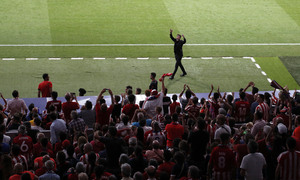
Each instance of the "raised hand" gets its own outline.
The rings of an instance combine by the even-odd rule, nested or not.
[[[170,33],[174,32],[172,31],[174,30],[170,29]]]
[[[184,38],[185,37],[182,33],[182,37]]]
[[[211,90],[215,89],[214,88],[213,84],[211,84]]]

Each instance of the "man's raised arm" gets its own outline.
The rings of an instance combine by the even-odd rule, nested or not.
[[[184,40],[183,39],[183,44],[187,43],[186,42],[186,39],[184,35],[182,33],[182,36]]]
[[[173,36],[172,34],[173,30],[171,28],[170,30],[170,38],[173,39],[171,40],[175,42],[176,40]]]

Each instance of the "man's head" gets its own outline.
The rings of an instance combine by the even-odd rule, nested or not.
[[[179,97],[175,94],[173,94],[172,97],[173,102],[176,102],[178,98]]]
[[[204,119],[200,117],[198,119],[197,126],[199,130],[201,130],[205,129],[206,125],[206,123]]]
[[[19,174],[21,174],[23,171],[23,165],[20,163],[16,163],[14,166],[14,173]]]
[[[217,120],[217,124],[219,125],[223,125],[226,121],[226,117],[222,114],[217,115],[217,119],[216,117]]]
[[[254,116],[255,114],[255,120],[261,120],[263,117],[263,113],[261,111],[257,110],[256,109]]]
[[[160,144],[159,143],[157,140],[154,140],[152,143],[153,149],[159,149]]]
[[[196,96],[192,98],[192,101],[194,105],[197,105],[198,104],[198,100],[199,100]]]
[[[254,94],[258,93],[259,89],[257,87],[253,87],[252,90],[252,95],[256,95]]]
[[[19,97],[19,92],[16,90],[15,89],[12,93],[12,96],[15,98]]]
[[[156,168],[152,165],[151,165],[146,168],[146,172],[150,179],[151,178],[155,178],[156,170]]]
[[[246,96],[245,92],[240,92],[239,95],[241,100],[245,100],[245,96]]]
[[[257,100],[259,104],[260,103],[264,102],[264,95],[262,94],[258,94]]]
[[[67,102],[71,101],[71,94],[70,93],[66,93],[65,96],[66,101],[69,101]]]
[[[78,173],[78,174],[82,172],[85,172],[85,166],[82,162],[78,162],[76,165],[76,173]]]
[[[151,95],[151,91],[149,90],[145,90],[145,96],[148,97]]]
[[[107,104],[106,103],[102,103],[100,107],[101,111],[106,112],[107,110]]]
[[[45,166],[48,171],[49,171],[53,170],[54,166],[54,164],[52,160],[49,160],[45,162]]]
[[[198,167],[193,165],[189,167],[188,172],[188,178],[195,179],[200,179],[200,171]]]
[[[220,96],[219,97],[219,93],[216,92],[213,94],[214,100],[218,101],[216,100],[218,100]]]
[[[91,110],[93,105],[92,106],[92,102],[88,100],[87,100],[85,104],[85,108],[86,106],[87,110]]]
[[[186,98],[189,99],[190,99],[191,95],[192,95],[192,91],[189,89],[187,89],[185,93]]]
[[[46,73],[44,73],[43,76],[42,76],[45,81],[49,81],[49,75]]]
[[[76,110],[73,110],[71,113],[71,118],[73,119],[77,119],[78,118],[78,114]]]
[[[248,144],[247,143],[248,152],[251,153],[256,153],[257,149],[258,149],[258,145],[254,140],[250,140]]]
[[[136,95],[140,95],[142,91],[141,88],[136,88]]]
[[[229,143],[230,139],[230,134],[227,133],[223,133],[220,135],[221,143],[225,145]]]
[[[134,103],[135,99],[135,95],[131,94],[128,96],[129,103],[130,102],[132,105]]]
[[[58,96],[58,93],[56,91],[52,91],[51,95],[52,99],[56,100]]]
[[[93,149],[93,147],[91,143],[86,143],[84,146],[84,153],[88,153],[92,151]]]
[[[79,91],[79,96],[84,96],[86,94],[86,90],[84,88],[80,88]]]
[[[177,34],[176,39],[178,42],[181,38],[181,35],[179,34]]]
[[[119,158],[119,165],[121,165],[129,162],[129,158],[127,154],[123,153],[122,153]]]
[[[156,73],[154,72],[152,72],[150,76],[150,79],[153,80],[156,78]]]
[[[295,149],[296,147],[296,140],[294,138],[290,137],[286,140],[286,144],[289,151],[290,149],[290,151]]]
[[[177,122],[178,120],[178,114],[176,113],[175,112],[172,116],[172,120],[173,122]]]
[[[121,165],[121,169],[122,177],[130,177],[131,171],[131,166],[127,163]]]
[[[113,137],[115,137],[117,135],[117,131],[116,127],[112,126],[110,126],[108,130],[110,135]]]
[[[18,128],[18,133],[24,135],[26,132],[26,127],[24,125],[20,125]]]

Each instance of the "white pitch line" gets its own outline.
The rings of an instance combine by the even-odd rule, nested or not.
[[[48,58],[48,60],[61,60],[61,58]]]
[[[29,61],[34,60],[38,60],[38,58],[27,58],[25,59]]]
[[[207,60],[210,59],[214,59],[211,57],[201,57],[201,59]]]
[[[105,60],[107,58],[99,57],[95,57],[92,59],[97,60]]]
[[[114,59],[118,60],[127,60],[127,58],[125,57],[119,57]]]
[[[260,65],[255,63],[255,66],[260,69],[262,67],[258,66]]]
[[[251,59],[251,61],[255,63],[256,61],[253,57],[249,58]]]
[[[184,57],[181,59],[192,59],[192,57]]]
[[[167,60],[171,58],[169,57],[159,57],[158,59],[163,60]]]
[[[12,61],[16,59],[14,58],[2,58],[2,60],[7,61]]]
[[[81,60],[85,59],[81,57],[77,57],[75,58],[71,58],[71,60]]]
[[[254,57],[252,57],[242,57],[245,59],[250,59]]]
[[[0,47],[70,47],[74,46],[81,47],[86,47],[105,46],[174,46],[174,44],[0,44]],[[219,43],[221,44],[186,44],[186,46],[300,46],[300,43],[245,43],[225,44]]]
[[[141,60],[149,60],[149,57],[139,57],[136,59]]]
[[[271,82],[273,81],[269,78],[267,78],[268,82],[272,83]]]
[[[263,71],[260,72],[265,76],[268,75]]]
[[[233,59],[233,57],[222,57],[222,59]]]

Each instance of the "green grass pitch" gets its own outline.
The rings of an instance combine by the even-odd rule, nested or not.
[[[173,57],[172,46],[126,46],[126,44],[172,44],[169,35],[169,28],[174,29],[174,34],[178,33],[186,35],[188,44],[220,44],[218,45],[184,45],[184,55],[194,58],[190,60],[183,60],[190,76],[183,78],[177,78],[173,81],[167,81],[167,86],[174,92],[179,92],[184,83],[190,84],[196,92],[209,92],[210,83],[221,86],[221,91],[237,91],[240,87],[244,87],[250,80],[255,81],[261,90],[271,90],[266,79],[271,78],[290,87],[299,89],[299,75],[294,75],[300,63],[296,61],[280,61],[277,57],[300,56],[300,0],[228,0],[224,1],[216,0],[193,0],[189,1],[175,0],[153,0],[149,1],[131,0],[31,0],[27,1],[9,0],[1,0],[0,11],[0,58],[18,58],[14,61],[0,61],[0,90],[8,98],[13,89],[19,89],[23,97],[36,97],[37,84],[41,81],[41,73],[49,72],[55,88],[62,95],[67,91],[74,91],[81,87],[87,88],[89,95],[95,95],[104,87],[110,87],[118,93],[122,93],[130,81],[132,86],[146,89],[149,79],[149,73],[154,71],[158,74],[172,71],[174,67],[174,59],[168,60],[157,60],[158,57]],[[250,56],[255,58],[262,69],[259,69],[249,60],[242,59],[243,56]],[[125,46],[90,46],[92,44],[125,44]],[[85,57],[83,61],[71,61],[69,57]],[[95,61],[91,57],[107,57],[105,61]],[[50,61],[46,58],[61,57],[62,61]],[[136,60],[136,57],[150,57],[149,61]],[[44,44],[65,44],[66,46],[40,46]],[[117,61],[114,57],[128,57],[126,61]],[[235,59],[223,60],[221,56],[233,56]],[[39,58],[39,61],[24,61],[28,58]],[[203,60],[199,57],[214,57],[213,60]],[[68,46],[68,44],[83,44],[88,46]],[[267,72],[267,77],[261,74],[261,70]],[[37,46],[26,46],[32,43]],[[244,44],[243,46],[229,44]],[[252,45],[257,43],[266,45]],[[25,46],[11,46],[21,44]]]

